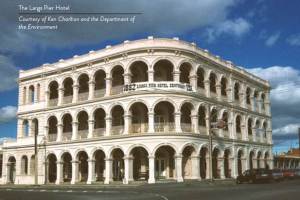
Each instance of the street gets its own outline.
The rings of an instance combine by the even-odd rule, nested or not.
[[[11,186],[13,187],[4,186],[0,187],[0,200],[6,200],[16,199],[21,200],[46,200],[51,199],[60,200],[75,200],[83,199],[88,200],[96,199],[119,200],[128,199],[132,200],[137,199],[147,200],[151,199],[155,200],[163,199],[161,200],[203,199],[242,200],[240,199],[247,200],[271,200],[294,199],[300,196],[300,180],[292,180],[278,183],[254,184],[246,184],[236,185],[232,182],[226,183],[216,183],[212,185],[208,183],[199,182],[177,183],[164,183],[152,185],[128,186],[119,186],[105,187],[100,185],[86,186],[50,186],[28,187],[30,186]]]

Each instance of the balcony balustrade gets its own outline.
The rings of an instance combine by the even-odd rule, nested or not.
[[[100,90],[95,90],[95,98],[99,98],[104,96],[105,94],[105,89],[98,89]]]
[[[242,134],[240,133],[236,133],[237,138],[238,140],[242,140]]]
[[[124,130],[124,125],[119,125],[121,126],[112,126],[111,131],[111,135],[122,135]]]
[[[53,134],[52,132],[52,134],[48,134],[48,142],[52,142],[56,141],[57,137],[57,133]]]
[[[51,107],[59,105],[58,104],[58,98],[54,99],[50,99],[49,102],[49,106]]]
[[[115,86],[111,88],[111,94],[114,95],[119,94],[123,92],[123,85],[118,85],[120,86]]]
[[[93,136],[96,137],[101,137],[105,135],[106,129],[107,128],[98,128],[94,129],[94,131]]]
[[[155,123],[154,126],[155,132],[162,132],[166,133],[171,132],[175,132],[175,124],[174,122],[171,122],[167,123]]]
[[[192,124],[190,123],[181,123],[181,128],[183,132],[193,132]]]
[[[72,137],[72,132],[64,132],[62,138],[63,141],[70,141]]]
[[[88,134],[88,130],[86,129],[84,130],[79,130],[78,133],[78,138],[81,139],[86,139]]]
[[[73,96],[71,95],[69,96],[65,96],[63,99],[63,104],[67,104],[72,103]]]
[[[84,101],[88,100],[88,97],[89,93],[87,92],[82,92],[84,93],[79,93],[78,96],[78,101]]]
[[[148,129],[148,123],[139,123],[135,124],[132,124],[131,127],[131,131],[129,131],[133,134],[143,133],[147,133]]]

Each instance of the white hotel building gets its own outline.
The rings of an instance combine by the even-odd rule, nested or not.
[[[60,184],[66,183],[75,184],[80,182],[89,184],[97,182],[107,184],[121,181],[125,184],[140,180],[152,183],[163,180],[174,180],[179,182],[189,179],[208,179],[212,167],[212,176],[217,179],[233,178],[246,169],[252,168],[273,167],[271,118],[269,97],[270,93],[269,83],[235,66],[229,61],[225,61],[192,43],[181,41],[177,38],[167,39],[148,37],[147,39],[128,41],[115,46],[108,46],[104,49],[68,59],[20,72],[19,79],[18,131],[16,141],[6,140],[0,148],[1,178],[2,183],[33,184],[36,170],[39,184],[47,183]],[[223,129],[212,129],[213,144],[212,149],[212,166],[209,161],[208,128],[209,121],[214,122],[222,118],[228,125]],[[35,166],[34,143],[35,134],[38,142],[37,170]]]

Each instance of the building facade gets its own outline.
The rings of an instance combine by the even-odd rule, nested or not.
[[[300,148],[291,148],[290,150],[284,153],[282,153],[278,155],[274,155],[274,167],[280,169],[300,169]]]
[[[219,179],[232,178],[249,168],[273,167],[271,118],[269,97],[270,93],[269,83],[200,48],[193,43],[181,41],[177,38],[163,39],[150,37],[146,39],[129,41],[97,51],[91,51],[87,54],[71,58],[24,71],[20,71],[19,81],[18,133],[16,141],[4,141],[3,146],[2,183],[29,184],[34,183],[34,173],[38,174],[39,184],[47,183],[60,184],[66,182],[73,184],[80,182],[90,184],[96,182],[107,184],[116,181],[121,181],[125,184],[141,180],[150,183],[166,179],[180,182],[189,179],[208,179],[212,168],[212,176]],[[221,119],[227,124],[224,129],[212,129],[212,165],[209,161],[210,155],[208,142],[210,121],[215,122]],[[34,139],[36,135],[38,148],[37,160],[34,153]]]

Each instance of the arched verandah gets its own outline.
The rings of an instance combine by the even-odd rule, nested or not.
[[[148,180],[149,174],[149,166],[148,153],[146,149],[142,147],[136,147],[132,149],[130,155],[132,156],[133,160],[133,179],[136,180]]]
[[[148,109],[146,105],[140,102],[139,102],[132,104],[129,110],[130,110],[131,124],[131,133],[146,133],[148,130]]]
[[[156,62],[154,66],[154,81],[173,81],[173,70],[174,68],[172,63],[168,60],[161,60],[157,62]]]
[[[71,182],[72,176],[72,165],[71,160],[72,162],[72,157],[70,153],[67,152],[65,153],[61,156],[61,159],[63,167],[63,182]]]

